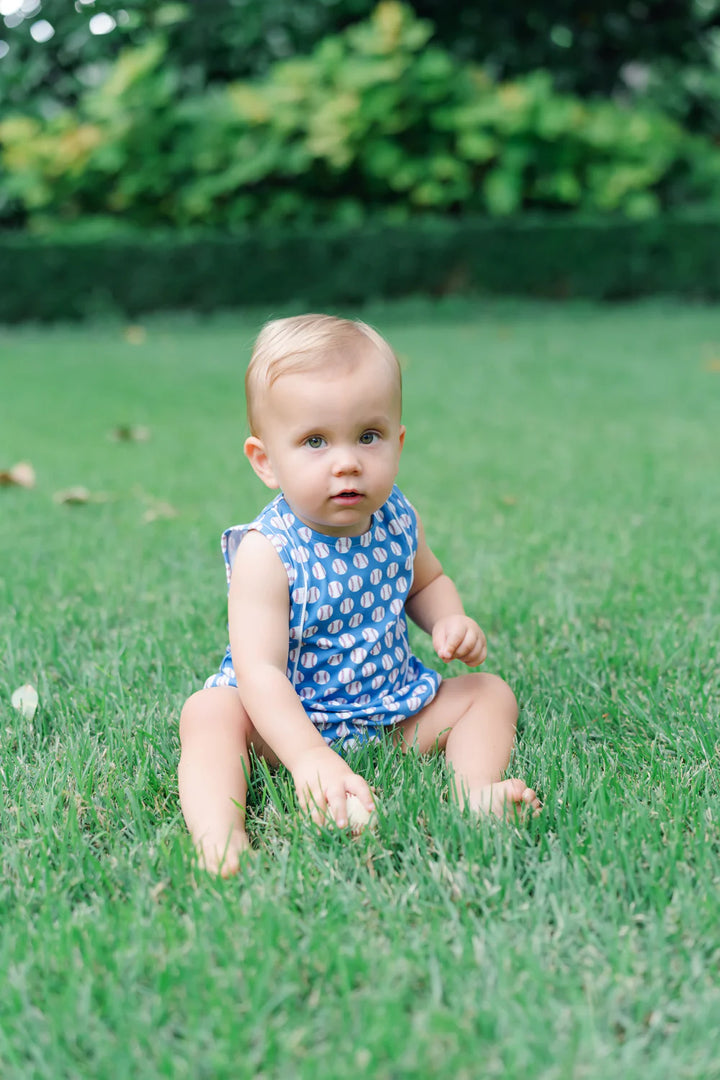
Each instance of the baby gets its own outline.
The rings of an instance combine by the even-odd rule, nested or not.
[[[347,795],[355,795],[369,812],[374,806],[370,787],[342,758],[345,747],[383,738],[420,753],[443,749],[452,768],[451,794],[461,806],[478,813],[540,809],[535,792],[519,779],[500,780],[513,748],[518,710],[514,695],[503,679],[488,673],[470,673],[446,679],[417,659],[409,649],[406,615],[429,634],[439,659],[480,666],[488,654],[484,633],[466,613],[455,587],[428,545],[416,511],[395,484],[406,431],[401,421],[401,374],[396,356],[382,337],[366,324],[318,314],[270,321],[259,334],[245,379],[250,432],[243,449],[254,471],[267,486],[280,492],[252,523],[227,529],[222,539],[229,584],[229,646],[219,672],[186,702],[180,720],[179,800],[203,865],[226,876],[238,871],[241,853],[250,846],[244,824],[250,747],[272,765],[284,764],[292,775],[299,803],[319,825],[330,816],[340,828],[348,824]]]

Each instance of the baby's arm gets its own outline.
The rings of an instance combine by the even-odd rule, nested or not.
[[[307,715],[286,673],[288,648],[289,604],[287,575],[279,557],[266,537],[253,531],[245,537],[238,550],[233,568],[228,603],[231,651],[241,700],[258,733],[292,774],[300,803],[319,825],[325,819],[328,808],[337,824],[341,827],[347,825],[346,794],[356,794],[369,811],[374,805],[369,786],[326,743]]]
[[[418,547],[414,563],[413,583],[406,605],[406,611],[413,621],[432,636],[433,645],[438,656],[444,661],[459,659],[469,666],[476,666],[483,663],[487,654],[486,636],[476,622],[465,614],[461,599],[453,582],[443,571],[441,564],[426,542],[422,524],[418,518]]]

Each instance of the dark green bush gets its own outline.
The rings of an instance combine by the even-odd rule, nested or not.
[[[504,294],[557,298],[628,299],[649,294],[673,294],[702,299],[720,299],[720,216],[713,219],[667,217],[635,222],[615,219],[576,220],[532,218],[491,222],[486,219],[426,220],[404,225],[367,224],[354,230],[335,226],[290,231],[267,228],[235,235],[148,233],[101,239],[93,236],[37,239],[21,234],[0,234],[0,321],[61,320],[105,312],[131,318],[153,311],[183,308],[201,312],[246,306],[295,303],[298,308],[358,304],[370,299],[411,295]]]

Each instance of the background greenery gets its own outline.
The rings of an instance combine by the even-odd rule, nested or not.
[[[692,127],[717,119],[717,95],[710,90],[717,77],[717,32],[720,22],[718,0],[640,0],[630,4],[609,0],[547,0],[543,4],[510,0],[500,5],[481,0],[470,5],[460,0],[411,0],[412,11],[434,24],[436,41],[458,59],[479,62],[503,79],[542,69],[550,71],[557,88],[584,96],[622,94],[656,95],[662,92]],[[29,101],[74,103],[81,85],[98,77],[97,68],[109,64],[122,46],[137,46],[160,31],[168,43],[169,60],[189,85],[219,84],[264,74],[275,62],[310,52],[317,41],[369,16],[376,0],[306,0],[301,6],[289,0],[203,0],[202,5],[154,0],[107,0],[101,5],[85,0],[70,4],[57,0],[29,0],[4,24],[3,37],[10,49],[0,69],[1,99],[25,107]],[[91,20],[100,10],[111,15],[118,25],[110,35],[92,33]],[[41,18],[49,19],[55,32],[49,43],[34,41],[30,28]]]
[[[401,224],[368,223],[359,227],[338,226],[250,228],[229,236],[203,230],[177,233],[167,230],[107,235],[95,222],[37,237],[20,233],[0,236],[0,321],[15,323],[31,318],[48,321],[108,314],[137,318],[150,311],[184,309],[207,312],[259,304],[293,304],[295,311],[404,295],[503,294],[558,298],[587,298],[619,301],[655,293],[707,300],[720,299],[720,217],[700,213],[642,220],[516,218],[493,222],[480,218],[447,219],[429,218]]]
[[[134,328],[112,321],[45,330],[27,326],[1,332],[0,467],[29,458],[39,474],[36,489],[0,488],[0,749],[2,876],[0,883],[0,1072],[5,1080],[135,1076],[336,1078],[339,1070],[380,1077],[505,1077],[706,1080],[717,1075],[719,826],[718,821],[718,468],[720,337],[716,310],[668,302],[607,307],[447,301],[437,304],[377,304],[360,312],[391,339],[405,364],[407,441],[400,479],[424,516],[428,535],[490,639],[488,667],[510,679],[523,705],[515,769],[537,784],[546,805],[542,816],[522,831],[462,820],[446,803],[443,764],[368,754],[357,764],[376,782],[383,808],[376,837],[315,836],[295,818],[286,778],[257,779],[250,822],[257,855],[236,881],[214,883],[196,871],[176,800],[177,717],[182,701],[218,663],[225,643],[224,578],[217,537],[224,525],[252,514],[266,496],[243,460],[242,372],[254,334],[270,309],[237,318],[156,318]],[[32,722],[10,707],[10,693],[24,681],[38,685],[41,705]],[[90,502],[57,504],[54,493],[85,484]],[[149,441],[117,439],[117,427],[148,426]],[[426,638],[414,636],[422,657],[432,661]]]
[[[508,215],[530,210],[591,211],[646,217],[671,208],[712,204],[720,193],[720,156],[712,108],[678,104],[690,71],[701,71],[713,102],[720,87],[720,41],[715,0],[691,4],[636,3],[627,11],[593,8],[573,13],[563,5],[528,12],[511,6],[500,16],[385,0],[375,8],[363,3],[292,5],[229,5],[198,10],[181,4],[130,4],[117,11],[111,46],[89,32],[94,5],[79,3],[59,18],[55,38],[33,43],[22,19],[0,62],[0,87],[7,93],[0,128],[0,224],[40,231],[94,216],[109,224],[235,227],[245,224],[331,221],[353,225],[374,217],[397,221],[428,213]],[[650,91],[652,72],[676,93]],[[574,80],[558,58],[573,55]],[[516,41],[510,31],[522,21],[526,31]],[[524,49],[529,36],[544,47]],[[673,77],[666,66],[685,63]],[[439,23],[420,17],[428,9]],[[595,66],[585,57],[592,44]]]

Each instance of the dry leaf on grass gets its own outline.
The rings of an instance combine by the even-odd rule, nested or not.
[[[112,441],[121,442],[147,442],[150,438],[150,428],[140,425],[119,425],[109,433],[109,437]]]
[[[141,325],[133,324],[127,326],[124,331],[124,338],[127,343],[133,345],[140,345],[145,342],[147,335],[145,328]]]
[[[149,505],[142,517],[142,521],[146,524],[161,519],[172,519],[178,517],[178,511],[169,503],[163,500],[148,499]]]
[[[56,492],[53,496],[53,501],[58,504],[80,505],[88,503],[91,499],[91,494],[87,488],[80,486],[75,486],[64,490]]]
[[[56,492],[53,496],[53,500],[56,504],[73,505],[82,505],[90,503],[103,503],[108,501],[108,496],[103,493],[92,493],[84,486],[78,485]]]
[[[11,698],[11,703],[14,708],[22,712],[24,718],[30,720],[33,718],[38,707],[39,698],[36,689],[30,684],[25,684],[15,690]]]
[[[33,466],[27,462],[19,462],[12,466],[7,470],[0,470],[0,485],[5,486],[19,486],[27,489],[34,488],[36,481],[36,475]]]

